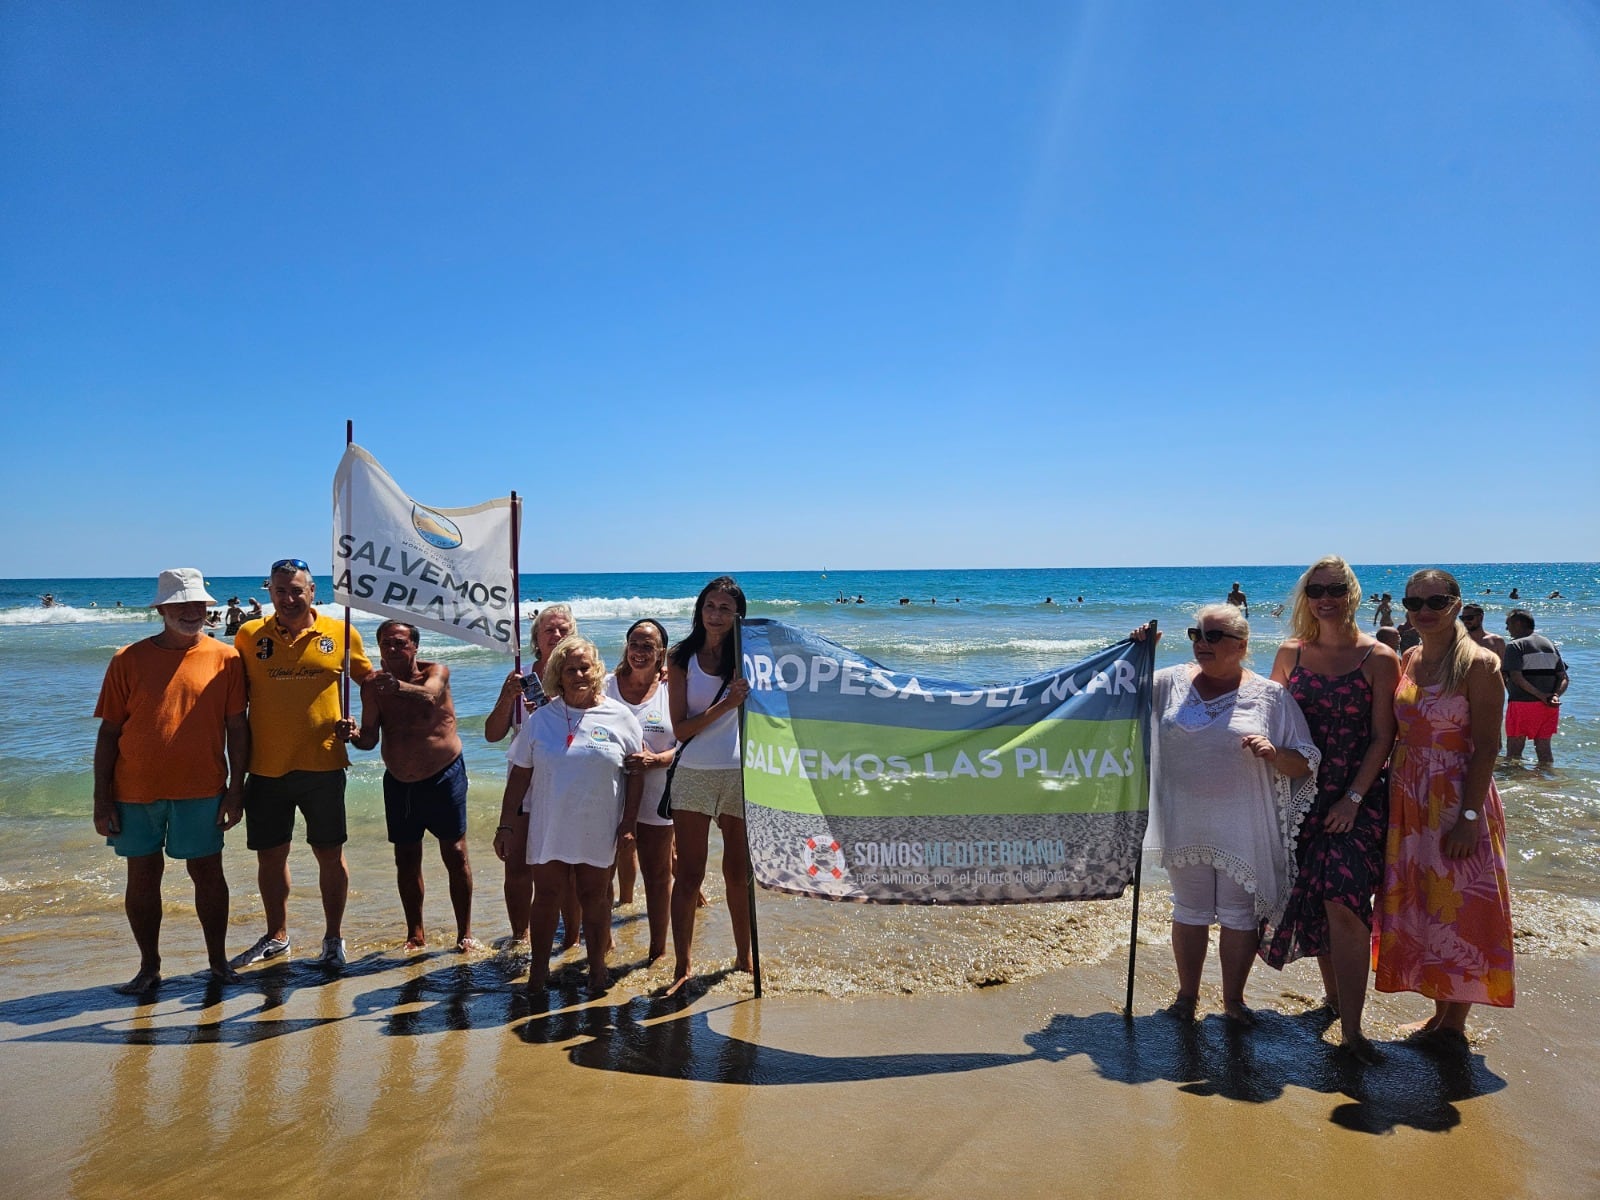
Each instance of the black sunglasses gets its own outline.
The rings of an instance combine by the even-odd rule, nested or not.
[[[273,563],[270,569],[272,573],[293,569],[310,573],[310,568],[307,562],[299,558],[284,558]]]
[[[1207,630],[1191,627],[1186,632],[1191,642],[1199,642],[1202,638],[1209,644],[1215,644],[1224,638],[1243,641],[1244,637],[1215,628]]]
[[[1308,599],[1317,600],[1326,596],[1334,598],[1343,598],[1349,593],[1349,585],[1345,583],[1324,584],[1309,583],[1304,586],[1304,593]]]
[[[1410,596],[1403,597],[1402,603],[1407,612],[1417,612],[1425,607],[1433,611],[1443,611],[1456,602],[1458,598],[1454,596],[1443,594],[1435,594],[1425,598]]]

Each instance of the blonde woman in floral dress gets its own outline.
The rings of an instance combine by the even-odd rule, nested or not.
[[[1491,775],[1499,748],[1504,693],[1495,656],[1474,643],[1459,620],[1460,585],[1448,572],[1428,568],[1409,578],[1403,602],[1423,641],[1403,658],[1395,705],[1398,735],[1391,765],[1390,808],[1383,886],[1375,921],[1377,991],[1415,991],[1435,1001],[1434,1016],[1408,1029],[1414,1039],[1449,1047],[1465,1048],[1465,1024],[1472,1004],[1508,1007],[1514,1003],[1513,951],[1503,809]]]

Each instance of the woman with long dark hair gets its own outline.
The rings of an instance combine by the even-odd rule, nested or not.
[[[707,863],[710,825],[715,821],[723,837],[723,874],[736,951],[734,969],[750,971],[749,857],[745,826],[737,711],[750,691],[740,673],[735,653],[736,622],[747,613],[746,597],[732,576],[711,579],[696,599],[691,632],[668,655],[668,697],[673,729],[682,746],[672,781],[671,804],[677,858],[672,889],[671,922],[675,961],[673,991],[689,979],[697,902]]]

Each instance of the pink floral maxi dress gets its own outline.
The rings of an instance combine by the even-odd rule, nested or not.
[[[1468,701],[1464,694],[1442,694],[1438,686],[1421,687],[1403,672],[1394,702],[1398,733],[1390,773],[1390,810],[1382,890],[1374,921],[1377,991],[1413,991],[1436,1001],[1511,1006],[1514,1002],[1513,947],[1503,805],[1491,780],[1481,814],[1484,832],[1470,857],[1452,860],[1443,854],[1442,837],[1457,821],[1472,744]]]

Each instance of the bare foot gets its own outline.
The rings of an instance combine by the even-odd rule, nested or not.
[[[220,963],[213,963],[209,965],[208,976],[212,982],[227,984],[236,984],[244,982],[244,977],[236,971],[225,960]]]
[[[1336,998],[1331,995],[1324,995],[1321,1003],[1321,1007],[1329,1011],[1336,1017],[1340,1016],[1339,1007]]]
[[[651,947],[648,952],[646,962],[646,966],[652,966],[655,962],[664,957],[665,951],[665,946],[659,948]]]
[[[1244,1028],[1254,1027],[1257,1023],[1256,1015],[1241,1001],[1225,1001],[1224,1012],[1226,1019]]]
[[[590,967],[587,986],[590,994],[597,996],[605,994],[609,990],[610,982],[610,974],[605,966],[599,967]]]
[[[1407,1040],[1413,1040],[1424,1038],[1434,1032],[1439,1026],[1440,1016],[1436,1015],[1425,1021],[1409,1023],[1401,1026],[1398,1031]]]
[[[460,937],[455,947],[457,951],[463,953],[480,952],[485,948],[481,943],[469,934]]]
[[[664,996],[672,996],[677,994],[686,987],[690,979],[690,964],[686,961],[681,961],[675,965],[673,982],[665,991]]]
[[[753,973],[753,969],[752,962],[749,956],[745,956],[736,958],[732,969],[735,971],[740,971],[748,973]]]
[[[1345,1036],[1339,1049],[1364,1066],[1372,1066],[1381,1061],[1380,1056],[1371,1042],[1363,1035],[1358,1033],[1352,1036]]]
[[[696,907],[698,908],[709,907],[709,901],[702,890],[697,892]]]
[[[162,977],[157,969],[141,969],[132,979],[125,983],[114,987],[114,992],[123,995],[140,995],[154,990],[162,983]]]
[[[1164,1011],[1175,1019],[1184,1022],[1192,1022],[1195,1018],[1198,998],[1179,995]]]
[[[426,940],[424,936],[419,935],[408,937],[403,948],[404,952],[409,954],[419,952],[426,948]]]

